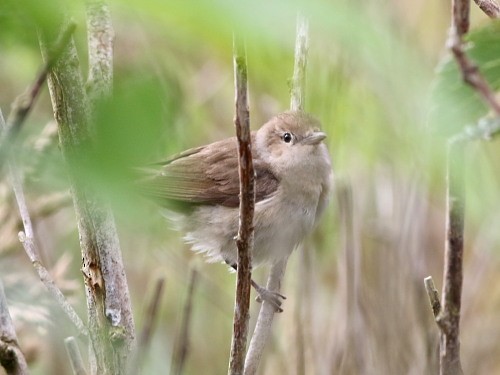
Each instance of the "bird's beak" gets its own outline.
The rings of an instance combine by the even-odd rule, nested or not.
[[[307,145],[316,145],[326,138],[326,134],[323,132],[317,131],[313,133],[302,139],[301,143]]]

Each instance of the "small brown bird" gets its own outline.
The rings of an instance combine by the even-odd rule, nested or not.
[[[252,255],[253,266],[272,264],[288,256],[312,229],[328,203],[332,180],[332,171],[329,154],[323,140],[327,137],[320,129],[320,123],[313,117],[303,112],[289,111],[273,117],[256,132],[252,132],[252,152],[255,174],[255,184],[254,247]],[[235,237],[238,231],[239,217],[239,184],[237,143],[236,136],[185,151],[166,161],[158,164],[159,168],[153,171],[140,184],[145,193],[170,210],[178,213],[175,220],[186,234],[184,239],[192,245],[193,250],[206,254],[210,262],[222,261],[236,268],[237,256]],[[269,296],[258,286],[254,285],[263,299],[268,300]],[[278,298],[271,298],[278,311],[280,302]]]

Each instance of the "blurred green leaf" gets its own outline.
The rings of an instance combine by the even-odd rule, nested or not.
[[[436,79],[430,99],[431,106],[429,120],[433,130],[438,134],[449,136],[458,132],[466,125],[477,122],[479,118],[487,114],[488,108],[478,93],[463,81],[456,62],[449,53],[439,66]],[[494,91],[500,89],[500,21],[495,21],[473,31],[467,36],[467,53],[477,66]]]
[[[81,173],[90,172],[90,176],[95,176],[104,188],[122,190],[124,184],[131,184],[133,176],[133,168],[142,166],[154,160],[152,155],[155,155],[171,129],[172,106],[169,106],[169,97],[159,82],[144,72],[138,71],[121,77],[115,84],[113,97],[108,100],[103,100],[97,104],[93,124],[95,134],[94,141],[89,151],[88,170]]]

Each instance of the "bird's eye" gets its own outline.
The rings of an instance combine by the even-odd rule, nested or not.
[[[282,138],[285,143],[290,143],[292,141],[293,137],[291,133],[287,132],[284,133]]]

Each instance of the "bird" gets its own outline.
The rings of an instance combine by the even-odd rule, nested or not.
[[[300,111],[286,111],[273,117],[257,130],[251,133],[251,146],[255,178],[254,240],[252,254],[252,268],[262,265],[272,265],[288,257],[307,235],[312,231],[328,204],[333,182],[333,174],[329,152],[324,142],[326,134],[320,130],[320,122],[310,114]],[[238,233],[239,219],[239,199],[240,187],[238,167],[237,137],[230,137],[213,143],[187,150],[143,170],[144,175],[139,182],[142,193],[155,201],[169,212],[176,223],[176,227],[185,233],[184,239],[197,252],[205,254],[209,262],[223,262],[237,269],[237,251],[235,239]],[[283,295],[265,290],[252,280],[252,284],[259,294],[260,300],[268,300],[279,312]]]

